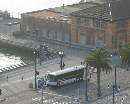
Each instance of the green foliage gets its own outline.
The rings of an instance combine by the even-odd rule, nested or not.
[[[96,50],[94,51],[87,56],[85,60],[87,64],[96,68],[102,69],[104,71],[105,70],[106,71],[110,71],[108,70],[112,69],[110,64],[112,63],[109,55],[108,54],[108,53],[105,49],[101,48],[96,48],[98,49],[94,49]]]
[[[120,51],[121,59],[123,64],[125,64],[130,65],[130,44],[127,44],[127,45],[121,48]]]
[[[106,50],[102,48],[96,48],[95,51],[94,51],[87,56],[85,60],[88,65],[93,67],[96,68],[97,68],[97,91],[98,91],[97,95],[100,96],[101,96],[100,79],[101,68],[103,71],[107,71],[106,72],[111,70],[112,69],[111,66],[111,62],[112,64],[110,56]]]
[[[0,96],[2,94],[2,90],[0,88]]]

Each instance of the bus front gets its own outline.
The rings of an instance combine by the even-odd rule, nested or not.
[[[46,79],[46,85],[49,86],[57,86],[57,81],[55,76],[50,74],[47,74]]]

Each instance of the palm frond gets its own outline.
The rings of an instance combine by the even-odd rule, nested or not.
[[[86,58],[86,63],[87,63],[91,66],[101,68],[104,70],[108,70],[111,69],[111,64],[110,66],[111,62],[110,58],[106,50],[101,48],[97,48],[96,50],[89,54]]]

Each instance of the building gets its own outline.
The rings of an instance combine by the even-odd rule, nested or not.
[[[67,43],[71,43],[73,42],[71,38],[72,38],[71,32],[73,27],[72,27],[73,25],[71,24],[72,20],[70,19],[72,19],[70,14],[77,11],[92,7],[100,4],[92,2],[85,2],[83,3],[75,4],[71,5],[67,5],[67,6],[64,5],[61,7],[52,8],[43,10],[36,11],[32,12],[24,13],[21,15],[21,21],[20,28],[21,32],[23,32],[27,36],[31,38],[36,38],[38,40],[45,41],[43,40],[50,41],[48,40],[54,41]]]
[[[72,40],[73,41],[77,43],[85,46],[104,47],[104,46],[110,48],[118,48],[130,42],[130,4],[130,0],[117,0],[119,1],[109,2],[92,7],[83,10],[77,11],[72,13],[71,22],[72,26],[71,33],[73,37]]]
[[[1,11],[0,9],[0,20],[9,19],[10,17],[10,13],[7,11]]]

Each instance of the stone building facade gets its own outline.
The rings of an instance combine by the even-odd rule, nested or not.
[[[31,37],[37,37],[38,39],[42,39],[41,38],[45,40],[46,39],[55,40],[59,41],[70,42],[70,21],[68,17],[61,14],[62,13],[58,13],[48,10],[42,10],[44,11],[34,12],[30,14],[22,14],[21,24],[21,28],[20,30],[25,33],[29,33]]]
[[[0,9],[0,20],[9,19],[10,17],[10,13],[7,11],[1,11]]]
[[[64,6],[64,5],[61,7],[52,8],[43,10],[26,13],[24,13],[21,15],[21,19],[20,30],[30,37],[36,37],[37,39],[46,40],[51,40],[60,42],[69,43],[75,43],[75,41],[72,41],[73,36],[72,35],[72,28],[74,27],[72,23],[72,19],[70,14],[74,12],[78,11],[91,7],[98,5],[100,5],[97,3],[89,2],[86,2],[77,4],[70,5]]]
[[[74,36],[72,39],[73,41],[83,45],[87,45],[97,47],[105,47],[103,46],[110,48],[118,48],[130,42],[130,5],[130,1],[128,0],[119,0],[121,1],[110,2],[106,3],[96,6],[86,9],[72,13],[72,26],[73,24],[72,32],[72,36]]]

